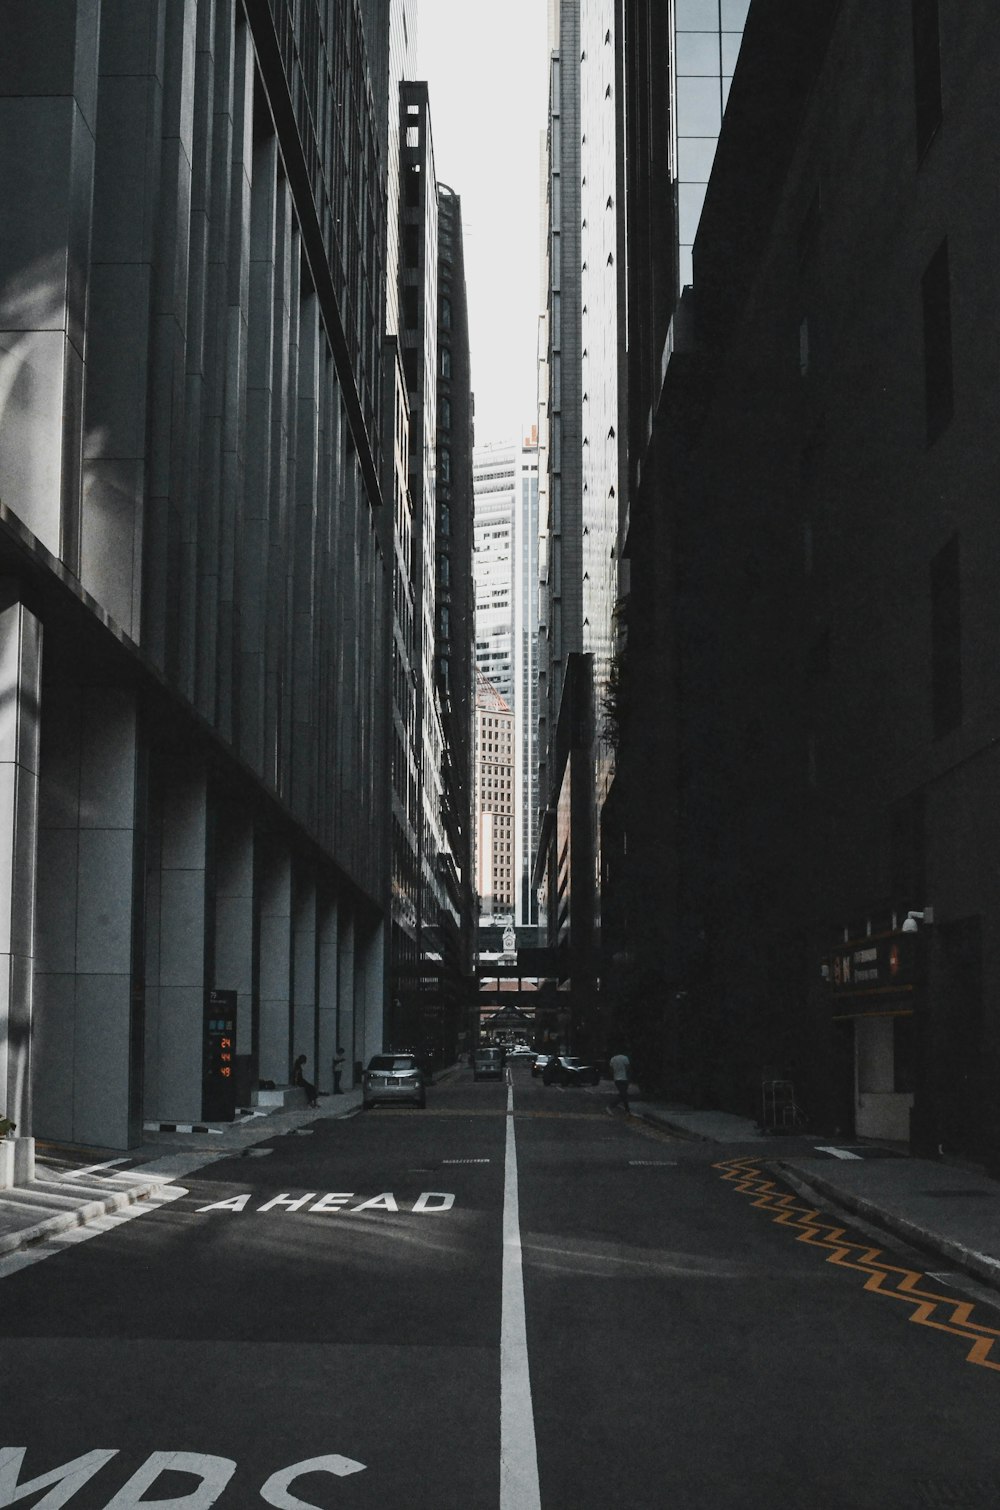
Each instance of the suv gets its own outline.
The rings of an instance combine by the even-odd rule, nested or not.
[[[473,1052],[473,1068],[474,1080],[489,1078],[501,1079],[503,1067],[503,1051],[498,1047],[476,1048]]]
[[[420,1109],[426,1106],[425,1078],[415,1056],[408,1054],[380,1054],[372,1057],[362,1077],[363,1089],[363,1105],[365,1109],[379,1102],[413,1101]]]

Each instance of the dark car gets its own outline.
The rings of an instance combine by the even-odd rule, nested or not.
[[[600,1077],[599,1071],[593,1063],[584,1061],[577,1057],[560,1055],[552,1057],[542,1072],[543,1083],[549,1085],[557,1083],[564,1086],[579,1085],[595,1085],[599,1083]]]
[[[534,1078],[543,1075],[545,1069],[552,1059],[552,1055],[545,1053],[539,1053],[532,1062],[531,1073]]]

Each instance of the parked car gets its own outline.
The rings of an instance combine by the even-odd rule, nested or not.
[[[534,1078],[543,1075],[547,1066],[552,1060],[553,1056],[545,1053],[539,1053],[532,1064],[531,1073]]]
[[[502,1079],[504,1056],[502,1048],[493,1046],[477,1048],[473,1052],[473,1068],[474,1080],[489,1078]]]
[[[362,1077],[363,1093],[363,1107],[366,1109],[380,1102],[412,1102],[422,1109],[426,1104],[426,1085],[424,1075],[414,1054],[378,1054],[372,1057]]]
[[[573,1056],[553,1056],[543,1070],[543,1083],[547,1085],[558,1083],[564,1086],[575,1085],[595,1085],[599,1083],[600,1073],[594,1064]]]
[[[534,1057],[534,1052],[528,1044],[513,1044],[507,1051],[507,1055],[508,1059]]]

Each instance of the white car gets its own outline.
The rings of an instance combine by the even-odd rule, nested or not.
[[[366,1109],[381,1102],[413,1101],[418,1108],[426,1107],[426,1097],[424,1076],[414,1056],[405,1054],[382,1054],[372,1057],[363,1075],[363,1108]]]

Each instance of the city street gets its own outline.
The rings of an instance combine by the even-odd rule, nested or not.
[[[0,1286],[5,1386],[0,1505],[122,1510],[129,1506],[413,1507],[417,1510],[586,1510],[611,1504],[661,1510],[910,1509],[921,1506],[984,1510],[1000,1501],[1000,1316],[920,1269],[920,1260],[816,1213],[763,1168],[761,1151],[686,1141],[609,1111],[611,1088],[547,1089],[520,1063],[504,1083],[473,1083],[469,1068],[429,1088],[426,1109],[378,1108],[340,1121],[329,1116],[185,1178],[183,1195],[39,1262],[4,1268]]]

